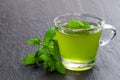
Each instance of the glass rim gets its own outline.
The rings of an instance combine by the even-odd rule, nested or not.
[[[69,16],[71,15],[80,16],[92,17],[104,22],[104,20],[102,18],[98,17],[95,15],[87,13],[65,13],[67,14],[60,15],[54,18],[53,22],[55,23],[60,17]]]
[[[69,15],[74,16],[79,16],[77,17],[82,16],[89,17],[99,20],[100,22],[101,28],[103,24],[104,26],[105,22],[102,18],[98,17],[95,15],[90,14],[86,13],[65,13],[67,14],[60,15],[54,18],[53,23],[54,21],[56,28],[57,26],[57,21],[58,19],[66,16],[71,16]],[[79,30],[90,30],[92,28],[88,29],[76,29]],[[74,30],[76,30],[75,28]],[[100,26],[99,25],[99,27],[100,27]]]

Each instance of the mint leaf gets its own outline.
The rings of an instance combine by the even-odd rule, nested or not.
[[[29,65],[37,63],[36,62],[35,57],[35,53],[32,53],[24,57],[24,60],[23,58],[22,63],[25,65]]]
[[[43,47],[39,48],[35,54],[35,58],[37,58],[41,56],[43,53],[44,55],[47,49],[47,47],[45,46],[41,46]]]
[[[79,21],[80,27],[84,27],[84,23],[81,21]]]
[[[75,20],[71,20],[67,22],[67,24],[69,27],[70,28],[75,29],[80,28],[80,24],[79,21]]]
[[[85,22],[80,21],[76,20],[71,20],[67,22],[67,26],[72,29],[85,29],[90,28],[90,25],[87,21]]]
[[[44,45],[48,46],[50,42],[52,39],[53,38],[55,37],[56,32],[55,31],[55,27],[50,27],[52,28],[49,28],[45,34],[45,35],[43,43]]]
[[[57,61],[56,64],[56,68],[59,73],[64,74],[65,74],[66,71],[64,66],[63,65],[60,61]]]
[[[52,41],[53,41],[54,53],[55,58],[59,58],[60,57],[60,53],[58,43],[57,39],[54,38]]]
[[[41,41],[38,37],[35,37],[27,41],[27,44],[34,45],[40,45]]]
[[[84,28],[90,28],[90,24],[86,21],[85,23],[84,21]]]
[[[44,46],[40,48],[36,51],[35,56],[35,58],[37,62],[38,63],[44,61],[41,57],[41,55],[45,54],[46,49],[45,48]]]
[[[54,71],[55,71],[55,62],[52,58],[51,60],[44,62],[44,68],[51,72]]]
[[[39,58],[43,60],[45,62],[49,61],[50,60],[50,56],[47,54],[42,54]]]

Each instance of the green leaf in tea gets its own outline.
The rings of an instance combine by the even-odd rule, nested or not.
[[[35,37],[27,41],[27,44],[34,45],[40,45],[41,41],[38,37]]]
[[[70,28],[75,29],[80,28],[80,24],[79,21],[75,20],[71,20],[67,22],[67,24],[69,27]]]
[[[90,25],[87,21],[85,22],[80,21],[76,20],[71,20],[67,22],[68,27],[72,29],[86,29],[90,28]]]
[[[84,21],[84,28],[88,28],[86,29],[90,28],[90,24],[86,21],[85,23]]]
[[[79,21],[80,27],[84,27],[85,26],[83,22],[81,21]]]

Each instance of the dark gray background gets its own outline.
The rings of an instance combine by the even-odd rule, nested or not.
[[[119,80],[120,78],[120,53],[119,49],[120,43],[120,35],[119,37],[120,31],[119,33],[120,27],[119,28],[120,23],[120,0],[0,0],[0,80]],[[67,13],[71,13],[72,12],[89,13],[94,14],[103,18],[106,22],[107,23],[111,24],[116,27],[117,31],[117,35],[113,41],[109,44],[103,47],[100,47],[98,53],[95,68],[91,70],[83,72],[75,72],[67,71],[66,75],[62,75],[54,72],[55,73],[49,73],[44,70],[42,64],[40,68],[36,68],[33,66],[28,67],[24,66],[21,62],[24,56],[36,50],[36,48],[34,48],[25,44],[25,41],[35,36],[39,36],[39,37],[43,38],[44,34],[48,27],[52,26],[54,25],[53,20],[56,16]]]

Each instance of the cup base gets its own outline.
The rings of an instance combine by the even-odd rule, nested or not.
[[[74,71],[83,71],[88,70],[94,67],[95,61],[94,60],[89,62],[81,63],[71,62],[67,60],[63,59],[62,58],[62,62],[66,69]]]

